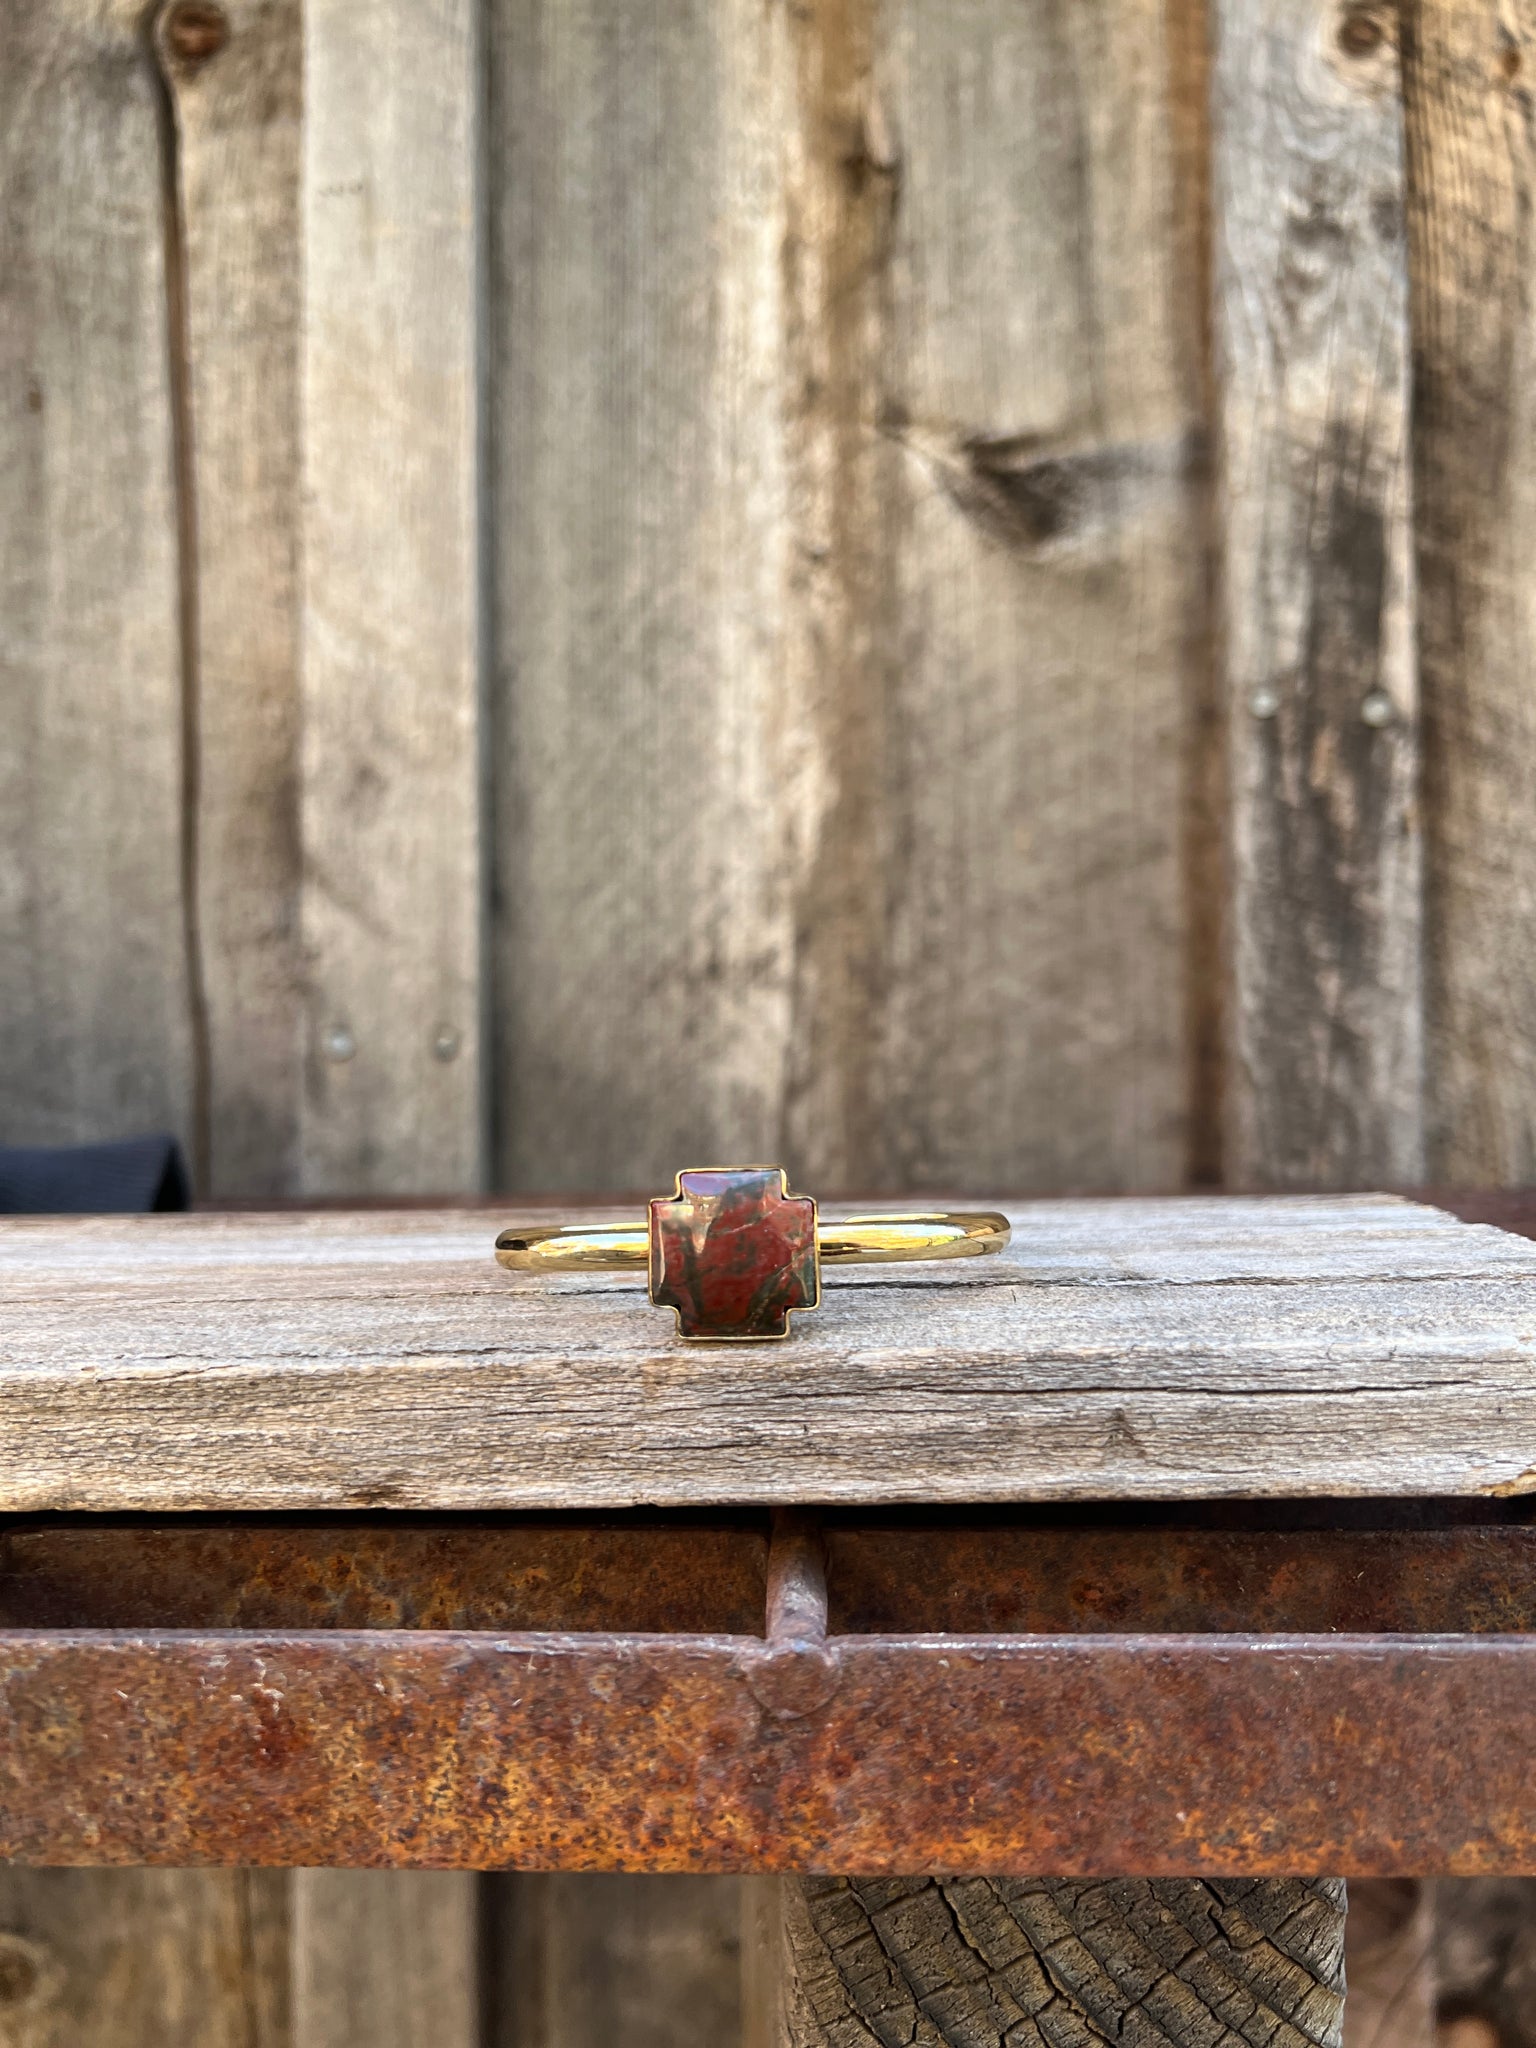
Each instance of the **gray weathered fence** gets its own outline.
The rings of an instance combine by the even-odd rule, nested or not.
[[[0,1140],[46,1143],[165,1125],[184,1134],[207,1197],[645,1186],[703,1155],[781,1157],[809,1187],[1122,1188],[1536,1178],[1536,318],[1532,260],[1536,8],[1512,0],[801,0],[167,0],[0,0]],[[734,1955],[734,1893],[632,1891],[623,1881],[467,1879],[7,1876],[0,1919],[65,1959],[28,2040],[467,2043],[476,2023],[449,1965],[516,1920],[518,2040],[715,2040]],[[699,1986],[644,2033],[658,1982]]]

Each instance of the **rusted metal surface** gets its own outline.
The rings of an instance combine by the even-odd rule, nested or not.
[[[235,1522],[117,1523],[58,1518],[0,1531],[0,1858],[37,1863],[404,1864],[469,1867],[1214,1875],[1536,1871],[1536,1631],[1536,1563],[1536,1532],[1519,1523],[1433,1525],[1442,1511],[1427,1502],[1402,1509],[1412,1528],[1368,1529],[1121,1526],[909,1515],[875,1527],[787,1512],[763,1519]]]
[[[300,1523],[191,1517],[157,1522],[82,1517],[0,1523],[0,1627],[541,1630],[762,1634],[769,1536],[766,1516],[691,1518],[332,1518]],[[799,1605],[828,1596],[833,1633],[1352,1631],[1516,1632],[1536,1628],[1536,1528],[1515,1522],[1387,1529],[1166,1527],[1143,1515],[1129,1523],[908,1516],[883,1524],[831,1519],[822,1535],[800,1510],[779,1516],[781,1571],[772,1596],[784,1609],[780,1634],[807,1633]],[[1402,1504],[1405,1517],[1465,1512],[1458,1504]]]
[[[333,1519],[300,1524],[189,1517],[157,1523],[96,1518],[0,1522],[0,1627],[525,1630],[585,1629],[757,1633],[764,1610],[768,1527],[763,1516],[649,1519],[628,1515],[594,1521],[528,1517],[473,1522],[455,1518]]]
[[[1438,1528],[1252,1530],[1018,1526],[999,1520],[983,1526],[929,1525],[913,1520],[891,1527],[828,1527],[831,1627],[835,1633],[1165,1632],[1517,1632],[1536,1628],[1536,1528],[1521,1525]]]
[[[130,1637],[21,1631],[0,1637],[0,1856],[41,1863],[404,1864],[483,1867],[1106,1874],[1536,1872],[1536,1638],[1152,1637],[944,1639],[828,1638],[820,1697],[800,1685],[807,1645],[740,1638],[449,1636],[426,1632]]]

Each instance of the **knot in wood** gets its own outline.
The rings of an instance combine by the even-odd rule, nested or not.
[[[33,2010],[47,2002],[57,1990],[62,1972],[52,1951],[37,1941],[13,1932],[0,1932],[0,2014],[15,2014]]]

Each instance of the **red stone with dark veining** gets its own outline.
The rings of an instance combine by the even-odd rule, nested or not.
[[[787,1334],[789,1310],[814,1307],[820,1297],[816,1260],[816,1206],[812,1199],[788,1195],[781,1169],[692,1169],[679,1175],[680,1194],[650,1203],[650,1289],[653,1302],[677,1310],[681,1335],[693,1338],[740,1339],[779,1337]]]

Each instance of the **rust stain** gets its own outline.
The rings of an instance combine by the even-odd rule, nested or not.
[[[1420,1529],[1157,1529],[1125,1527],[929,1526],[918,1517],[902,1527],[834,1526],[828,1530],[832,1631],[856,1634],[892,1631],[1125,1633],[1138,1631],[1219,1632],[1228,1630],[1480,1633],[1536,1629],[1536,1529],[1519,1524]]]
[[[606,1524],[519,1519],[505,1523],[402,1517],[302,1525],[194,1518],[178,1523],[23,1523],[0,1536],[0,1627],[171,1627],[230,1629],[648,1630],[685,1633],[750,1632],[759,1625],[765,1599],[767,1536],[760,1516],[710,1522],[645,1522],[619,1517]]]
[[[1027,1525],[911,1518],[881,1527],[780,1512],[770,1545],[761,1522],[508,1522],[95,1524],[64,1519],[11,1529],[0,1546],[0,1860],[46,1864],[231,1864],[614,1869],[1207,1875],[1509,1873],[1536,1867],[1536,1529],[1484,1507],[1485,1522],[1382,1529]]]
[[[1536,1639],[1137,1637],[948,1639],[830,1638],[823,1652],[835,1689],[791,1717],[764,1711],[757,1695],[776,1648],[743,1639],[346,1633],[260,1638],[37,1633],[0,1637],[0,1723],[7,1728],[0,1852],[9,1862],[767,1870],[1204,1874],[1514,1872],[1536,1869]],[[28,1738],[61,1697],[77,1706],[75,1737],[61,1749]],[[279,1671],[282,1701],[251,1718]]]

